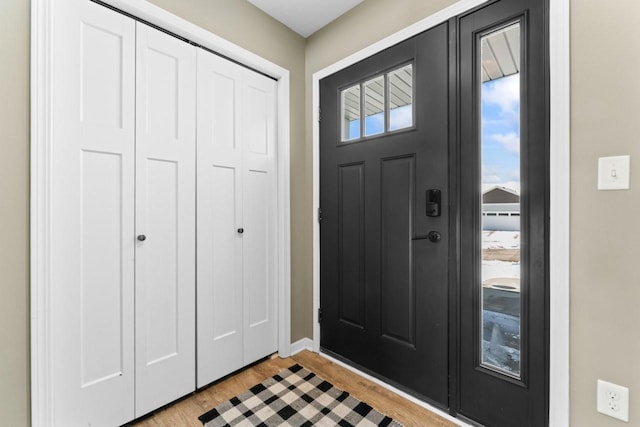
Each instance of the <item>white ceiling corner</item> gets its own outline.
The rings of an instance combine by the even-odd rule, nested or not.
[[[351,9],[364,0],[248,0],[248,1],[305,38],[331,22]]]

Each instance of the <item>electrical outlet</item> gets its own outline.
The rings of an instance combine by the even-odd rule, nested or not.
[[[629,388],[611,383],[601,380],[597,380],[597,411],[604,414],[621,420],[627,422],[629,421]]]

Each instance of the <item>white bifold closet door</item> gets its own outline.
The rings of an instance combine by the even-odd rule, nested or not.
[[[50,183],[51,213],[50,269],[52,336],[48,337],[53,355],[50,367],[52,374],[52,426],[118,426],[134,418],[134,276],[135,78],[135,21],[89,1],[70,1],[59,4],[54,17],[55,37],[53,135],[51,150],[53,178]]]
[[[277,350],[276,217],[277,188],[276,183],[275,124],[275,81],[203,50],[198,50],[197,142],[198,150],[197,172],[198,188],[197,203],[198,363],[198,387],[202,386],[272,353]]]
[[[60,0],[54,9],[53,98],[50,199],[51,203],[50,278],[51,300],[43,302],[51,313],[50,359],[52,426],[118,426],[156,409],[216,379],[277,350],[275,82],[269,79],[88,0]],[[198,230],[198,300],[196,304],[196,225]],[[198,310],[198,375],[196,379],[196,305]],[[196,224],[196,171],[198,176],[198,219]],[[196,168],[196,136],[200,153]]]
[[[118,426],[195,390],[195,118],[196,48],[90,1],[66,0],[55,8],[53,123],[51,199],[51,318],[52,426]],[[137,235],[146,235],[145,241],[136,240]]]
[[[137,27],[136,125],[136,309],[136,416],[140,416],[195,390],[195,158],[196,116],[196,47],[138,22]]]

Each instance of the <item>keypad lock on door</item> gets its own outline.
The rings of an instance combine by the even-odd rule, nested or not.
[[[441,214],[441,191],[437,189],[430,189],[426,191],[426,216],[433,217],[439,217]]]

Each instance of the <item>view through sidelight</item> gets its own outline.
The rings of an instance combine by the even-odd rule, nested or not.
[[[480,117],[481,147],[481,260],[479,264],[481,269],[481,338],[480,359],[482,365],[520,379],[521,367],[520,359],[521,339],[521,219],[520,191],[521,187],[520,136],[520,23],[513,23],[482,36],[480,40],[481,56],[479,65],[481,76],[481,113]]]

